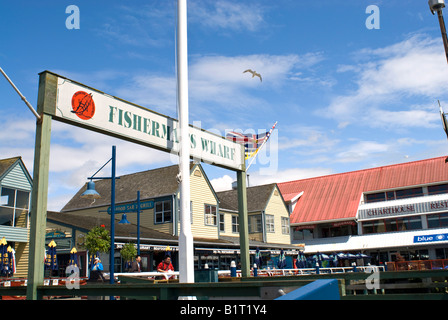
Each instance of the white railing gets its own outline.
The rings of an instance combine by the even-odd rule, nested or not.
[[[177,271],[164,273],[155,271],[156,272],[144,272],[124,273],[114,273],[114,277],[116,278],[119,276],[139,277],[142,278],[153,279],[157,277],[162,277],[166,280],[170,279],[174,279],[178,278],[179,274],[179,272]],[[109,273],[105,273],[105,277],[109,277]]]
[[[286,276],[303,275],[316,274],[316,268],[303,268],[299,269],[263,269],[257,270],[257,276]],[[158,277],[162,277],[166,280],[171,279],[176,279],[180,276],[178,271],[168,273],[154,272],[121,273],[114,273],[115,279],[119,276],[139,277],[140,278],[154,279]],[[319,268],[319,274],[330,274],[341,273],[354,272],[354,267],[332,267],[330,268]],[[357,266],[356,268],[357,272],[369,272],[367,273],[385,271],[384,266]],[[232,271],[228,270],[218,270],[218,276],[226,277],[230,277]],[[237,277],[241,277],[241,270],[236,270]],[[104,277],[110,277],[107,272]],[[251,275],[253,275],[253,271],[251,271]]]
[[[257,270],[257,276],[286,276],[301,275],[316,274],[316,268],[302,268],[300,269],[263,269]],[[354,272],[354,267],[332,267],[330,268],[319,268],[319,274],[328,274],[341,273]],[[385,271],[384,266],[357,266],[356,268],[357,272],[367,272],[369,273],[374,272]],[[226,276],[230,276],[230,270],[219,270],[217,275]],[[241,271],[237,269],[237,277],[241,277]],[[253,271],[251,273],[253,276]]]

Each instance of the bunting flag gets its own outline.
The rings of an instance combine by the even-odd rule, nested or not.
[[[8,273],[9,267],[9,258],[7,250],[7,242],[4,236],[0,241],[0,275],[4,275],[5,277]]]
[[[277,121],[270,130],[264,133],[256,134],[245,134],[233,131],[226,133],[226,139],[231,140],[238,143],[243,144],[245,148],[245,158],[246,160],[255,156],[258,152],[268,140],[272,132],[277,124]]]
[[[46,269],[55,270],[57,269],[57,259],[56,248],[56,244],[54,240],[53,240],[49,243],[48,247],[49,247],[46,253],[46,257],[45,266]]]
[[[259,247],[256,248],[255,259],[255,264],[257,264],[257,268],[261,268],[262,266],[262,259]]]
[[[74,246],[70,252],[69,265],[70,266],[78,267],[78,262],[77,251],[75,247]]]
[[[8,248],[8,252],[10,256],[10,266],[11,274],[15,274],[16,272],[16,263],[15,250],[9,246]]]
[[[284,269],[286,266],[286,259],[283,249],[282,249],[278,258],[278,263],[277,265],[279,269]]]

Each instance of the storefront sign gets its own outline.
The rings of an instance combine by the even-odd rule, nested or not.
[[[104,93],[97,90],[58,76],[56,106],[55,110],[46,110],[56,119],[130,141],[148,146],[177,155],[180,149],[178,120],[174,119]],[[221,136],[190,125],[190,156],[197,160],[231,169],[241,170],[244,159],[242,159],[242,145],[226,139]]]
[[[439,200],[437,201],[430,201],[410,203],[401,205],[393,206],[381,207],[373,208],[369,208],[363,209],[366,207],[371,206],[371,204],[361,205],[358,211],[358,220],[380,219],[386,217],[414,214],[423,213],[446,211],[448,211],[448,200]]]
[[[448,241],[448,233],[443,234],[425,235],[418,236],[414,236],[414,243],[420,243],[433,242],[444,241]]]
[[[138,208],[136,201],[135,203],[132,203],[120,205],[116,205],[115,208],[115,213],[120,213],[137,212]],[[150,201],[145,201],[140,203],[140,210],[153,209],[154,207],[154,200],[148,200]],[[107,211],[109,215],[111,212],[111,207],[108,207]]]
[[[307,230],[311,230],[315,229],[316,225],[312,224],[314,225],[303,225],[295,227],[294,231],[295,230],[296,231],[305,230],[305,229]]]
[[[352,221],[342,221],[340,222],[336,222],[332,223],[332,227],[338,227],[348,225],[352,226],[356,226],[357,225],[356,222]]]
[[[439,211],[448,210],[448,200],[441,200],[443,201],[430,202],[429,205],[429,210],[432,211]]]

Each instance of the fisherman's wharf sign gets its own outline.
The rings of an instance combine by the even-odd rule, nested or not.
[[[57,79],[56,109],[52,115],[56,120],[66,122],[120,138],[148,146],[178,155],[180,147],[179,126],[177,120],[89,87],[61,76],[56,75]],[[190,156],[197,160],[235,170],[241,170],[244,160],[242,152],[242,145],[226,139],[221,136],[190,125],[189,131],[190,149]]]

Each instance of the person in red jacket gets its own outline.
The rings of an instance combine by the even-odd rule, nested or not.
[[[171,265],[171,260],[170,256],[165,256],[165,258],[162,262],[161,261],[157,267],[157,271],[159,272],[163,272],[165,273],[170,271],[174,271],[174,268],[172,264]]]

